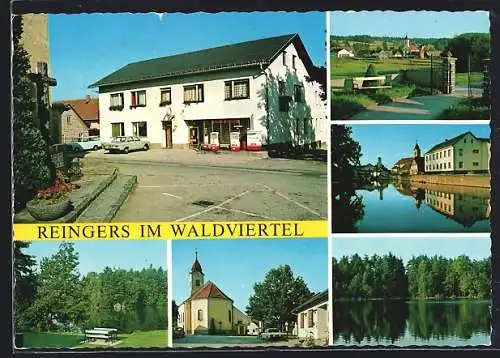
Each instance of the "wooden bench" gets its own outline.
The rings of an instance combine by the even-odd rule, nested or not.
[[[105,341],[106,342],[112,341],[116,339],[116,337],[117,329],[111,328],[93,328],[95,329],[87,330],[85,332],[85,336],[86,340],[93,339],[100,339]]]

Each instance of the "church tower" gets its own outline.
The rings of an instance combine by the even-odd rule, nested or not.
[[[203,274],[201,265],[198,260],[197,255],[197,250],[195,253],[195,260],[192,266],[189,276],[189,282],[191,295],[202,287],[203,287],[204,283],[204,274]]]
[[[421,151],[419,146],[417,142],[413,150],[413,158],[417,158],[421,157]]]
[[[409,50],[410,46],[410,39],[407,34],[404,39],[404,47]]]

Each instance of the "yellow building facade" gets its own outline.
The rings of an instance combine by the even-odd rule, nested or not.
[[[178,315],[177,326],[183,328],[186,334],[214,334],[237,335],[247,335],[248,331],[247,327],[251,324],[251,318],[236,308],[233,303],[233,300],[229,297],[211,281],[205,282],[204,274],[201,265],[196,257],[189,274],[190,296],[179,305],[178,310]]]

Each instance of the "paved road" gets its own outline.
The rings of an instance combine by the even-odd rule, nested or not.
[[[459,102],[464,97],[447,95],[436,95],[432,96],[422,96],[413,98],[410,100],[403,100],[382,105],[372,107],[364,111],[360,112],[348,119],[353,120],[427,120],[438,119],[439,115],[448,107]]]
[[[245,164],[243,160],[232,164],[229,155],[226,163],[211,164],[208,156],[205,165],[199,155],[194,162],[187,159],[183,162],[166,162],[160,158],[163,151],[138,152],[125,155],[106,155],[101,151],[87,155],[83,163],[87,165],[107,163],[118,167],[122,174],[134,174],[138,176],[138,185],[114,218],[115,222],[151,221],[228,221],[251,220],[327,220],[327,168],[326,163],[286,160],[264,159],[253,159]],[[189,158],[191,154],[187,153],[185,158]]]

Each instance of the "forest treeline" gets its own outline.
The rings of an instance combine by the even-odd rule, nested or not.
[[[56,253],[41,260],[38,267],[34,258],[22,251],[27,247],[27,243],[16,242],[14,261],[16,278],[15,295],[16,329],[23,331],[80,331],[87,328],[100,327],[115,327],[123,331],[167,328],[166,317],[167,295],[167,272],[162,268],[147,267],[137,271],[106,267],[102,272],[91,272],[81,276],[78,270],[79,259],[73,243],[62,243]]]
[[[382,256],[376,255],[362,257],[356,254],[349,256],[344,256],[339,260],[333,258],[333,294],[336,299],[407,299],[476,298],[486,298],[490,296],[491,269],[490,259],[472,260],[467,255],[462,255],[455,258],[447,258],[437,255],[430,257],[426,255],[414,256],[405,265],[402,259],[390,253]]]

